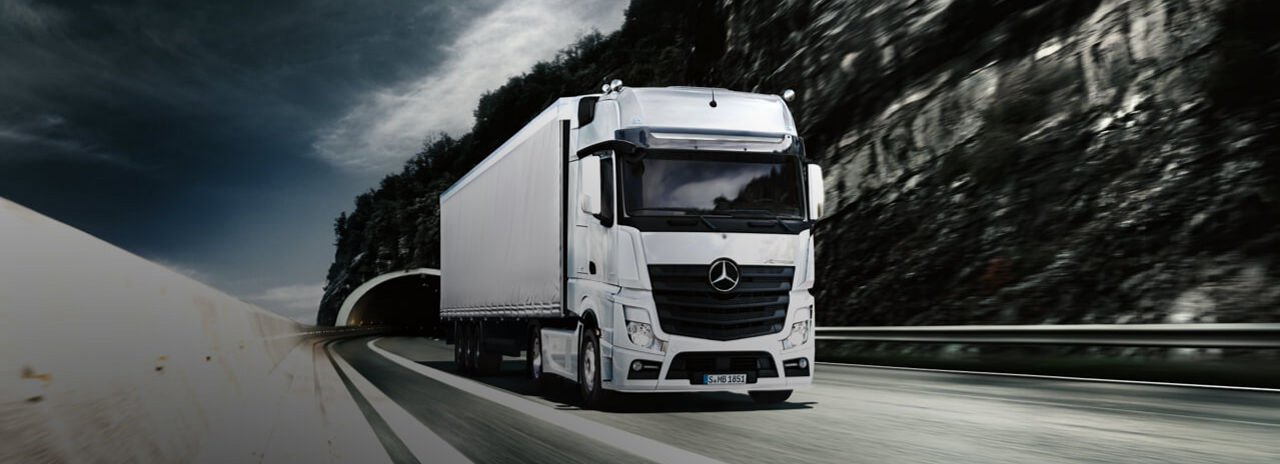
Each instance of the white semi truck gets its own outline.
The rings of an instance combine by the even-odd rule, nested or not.
[[[823,210],[822,169],[808,161],[783,97],[705,88],[629,88],[614,80],[601,94],[560,98],[441,195],[441,319],[451,330],[456,362],[464,373],[497,372],[503,356],[525,356],[530,378],[541,386],[550,374],[578,382],[585,405],[598,408],[608,392],[746,391],[758,402],[785,402],[792,390],[812,385],[815,307],[810,291],[815,278],[812,226]]]

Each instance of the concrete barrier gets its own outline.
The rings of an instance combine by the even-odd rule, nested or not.
[[[388,457],[318,345],[333,331],[302,325],[258,308],[9,201],[0,198],[0,462],[385,462]]]

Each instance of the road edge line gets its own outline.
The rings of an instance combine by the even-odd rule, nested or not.
[[[823,365],[857,367],[896,370],[916,371],[961,374],[969,374],[991,376],[1042,379],[1137,385],[1192,388],[1273,393],[1280,393],[1280,389],[1257,387],[1180,383],[1118,379],[1110,379],[1032,374],[992,372],[910,367],[850,363],[828,362],[824,361],[814,363]]]
[[[421,463],[445,462],[450,463],[472,463],[468,458],[414,417],[362,375],[335,351],[332,346],[325,346],[330,357],[347,376],[351,383],[382,418],[397,437]],[[416,440],[406,440],[404,436],[412,436]]]
[[[550,424],[598,441],[642,458],[658,462],[725,464],[720,461],[661,442],[562,411],[531,401],[497,388],[420,364],[409,359],[376,346],[380,337],[372,340],[366,344],[371,350],[389,360],[416,373]]]

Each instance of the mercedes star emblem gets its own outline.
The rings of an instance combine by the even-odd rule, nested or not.
[[[737,287],[741,277],[740,271],[737,265],[732,261],[726,258],[721,258],[712,262],[709,268],[708,275],[709,281],[711,286],[718,291],[723,292],[728,292]]]

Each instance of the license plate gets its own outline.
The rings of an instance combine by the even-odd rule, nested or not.
[[[747,374],[743,373],[741,374],[708,374],[703,376],[704,384],[709,385],[747,384]]]

